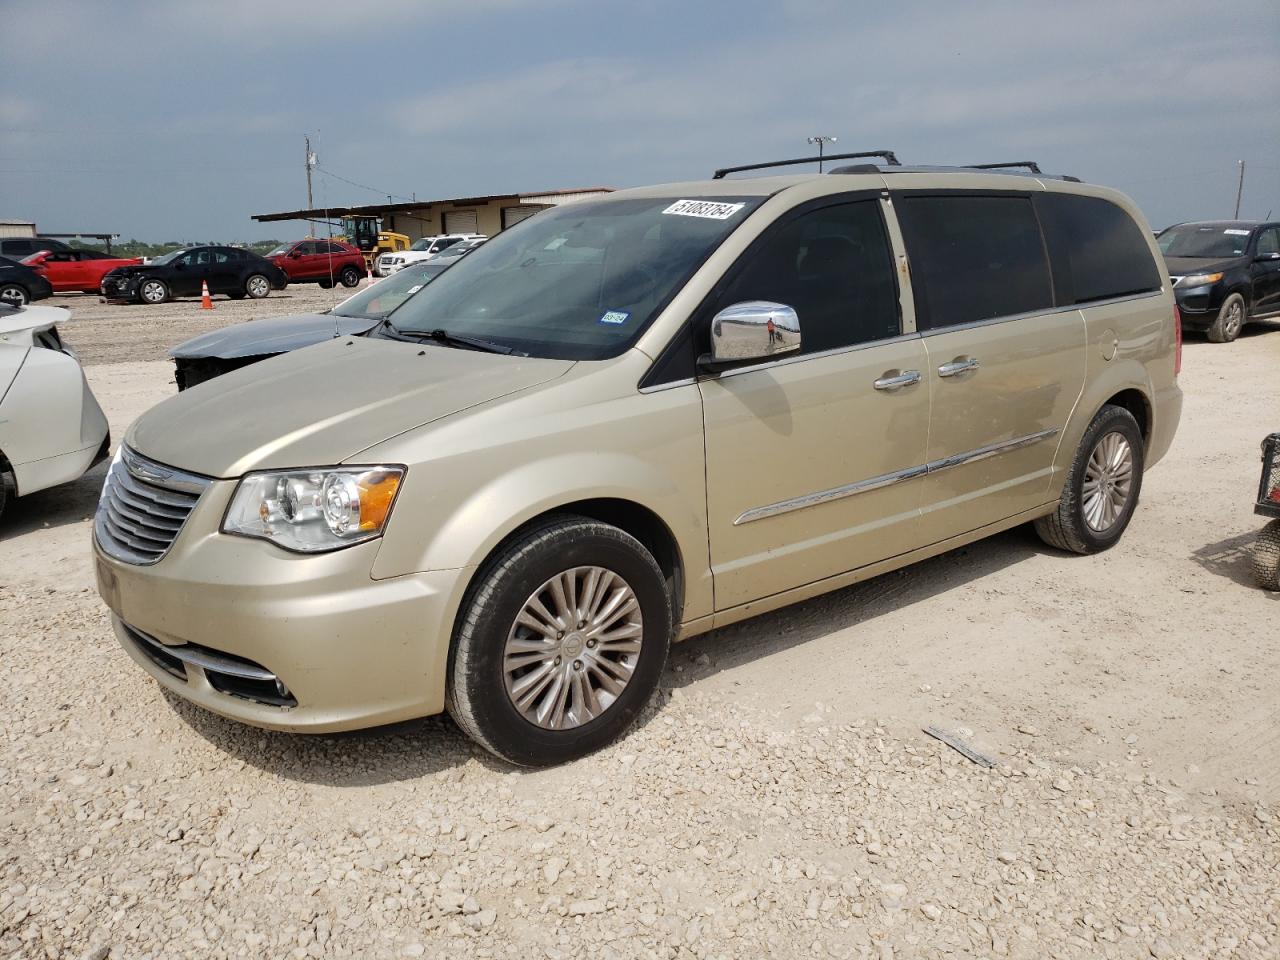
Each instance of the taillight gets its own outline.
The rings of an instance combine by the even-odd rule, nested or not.
[[[1179,309],[1175,304],[1173,310],[1173,316],[1175,332],[1175,377],[1179,375],[1182,367],[1183,334]]]

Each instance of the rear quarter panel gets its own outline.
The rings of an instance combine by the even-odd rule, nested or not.
[[[1176,344],[1174,317],[1175,302],[1164,260],[1146,218],[1129,197],[1117,191],[1090,185],[1045,181],[1046,190],[1105,198],[1127,212],[1140,229],[1159,273],[1162,287],[1157,291],[1080,307],[1086,327],[1086,373],[1084,390],[1059,445],[1050,489],[1059,493],[1083,434],[1101,407],[1124,390],[1136,390],[1144,397],[1147,422],[1140,424],[1147,436],[1145,466],[1150,468],[1167,453],[1179,423],[1182,399],[1174,371]]]

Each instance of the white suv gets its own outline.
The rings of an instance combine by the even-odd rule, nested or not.
[[[429,259],[444,250],[463,241],[483,240],[487,239],[486,235],[475,233],[463,233],[461,234],[445,234],[421,238],[413,242],[408,250],[384,254],[379,257],[376,269],[377,274],[382,277],[389,276],[411,263]]]

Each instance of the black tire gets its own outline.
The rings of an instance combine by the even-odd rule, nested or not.
[[[541,766],[562,763],[593,752],[618,738],[633,722],[660,681],[672,634],[671,603],[661,569],[638,540],[616,527],[575,515],[560,515],[537,525],[511,539],[480,569],[464,601],[454,633],[446,689],[448,711],[464,732],[493,754],[516,765]],[[558,573],[582,566],[599,566],[619,576],[634,593],[643,622],[640,648],[631,676],[614,701],[592,719],[568,729],[547,729],[522,716],[508,693],[503,672],[503,654],[510,631],[529,598]]]
[[[4,472],[0,472],[0,521],[2,521],[9,495],[8,477]],[[0,455],[0,462],[4,458]]]
[[[325,279],[317,281],[319,287],[323,289],[329,289],[333,287],[335,283],[331,280]]]
[[[259,299],[267,297],[271,290],[271,283],[267,277],[259,273],[255,273],[246,278],[244,286],[244,291],[251,299]]]
[[[363,275],[354,266],[348,266],[343,268],[338,278],[344,287],[351,288],[358,286]]]
[[[1138,423],[1129,411],[1119,406],[1104,405],[1086,431],[1074,456],[1056,512],[1034,521],[1035,531],[1045,543],[1056,548],[1083,555],[1097,553],[1114,546],[1126,529],[1139,500],[1144,464],[1144,443]],[[1113,433],[1118,434],[1128,443],[1131,457],[1130,486],[1123,505],[1105,530],[1097,530],[1086,517],[1084,486],[1091,459],[1103,440]]]
[[[171,292],[166,283],[162,280],[155,278],[146,278],[139,284],[136,296],[137,302],[149,305],[157,305],[168,301],[171,297]]]
[[[1269,522],[1259,533],[1252,552],[1252,574],[1259,587],[1273,591],[1280,591],[1280,518]]]
[[[1207,331],[1207,337],[1211,342],[1220,343],[1232,342],[1238,337],[1247,320],[1247,309],[1243,296],[1238,293],[1232,293],[1224,301],[1217,316]]]
[[[26,306],[30,301],[29,292],[22,285],[14,283],[6,283],[0,286],[0,301],[18,306]]]

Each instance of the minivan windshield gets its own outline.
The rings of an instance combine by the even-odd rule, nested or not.
[[[1251,230],[1232,225],[1212,224],[1184,224],[1168,228],[1157,237],[1157,243],[1164,255],[1168,257],[1209,258],[1220,258],[1244,256]]]
[[[763,201],[763,197],[686,198],[670,196],[581,201],[545,210],[474,249],[430,285],[394,311],[388,319],[398,334],[439,334],[480,339],[532,356],[565,359],[604,359],[624,350],[718,245]]]

